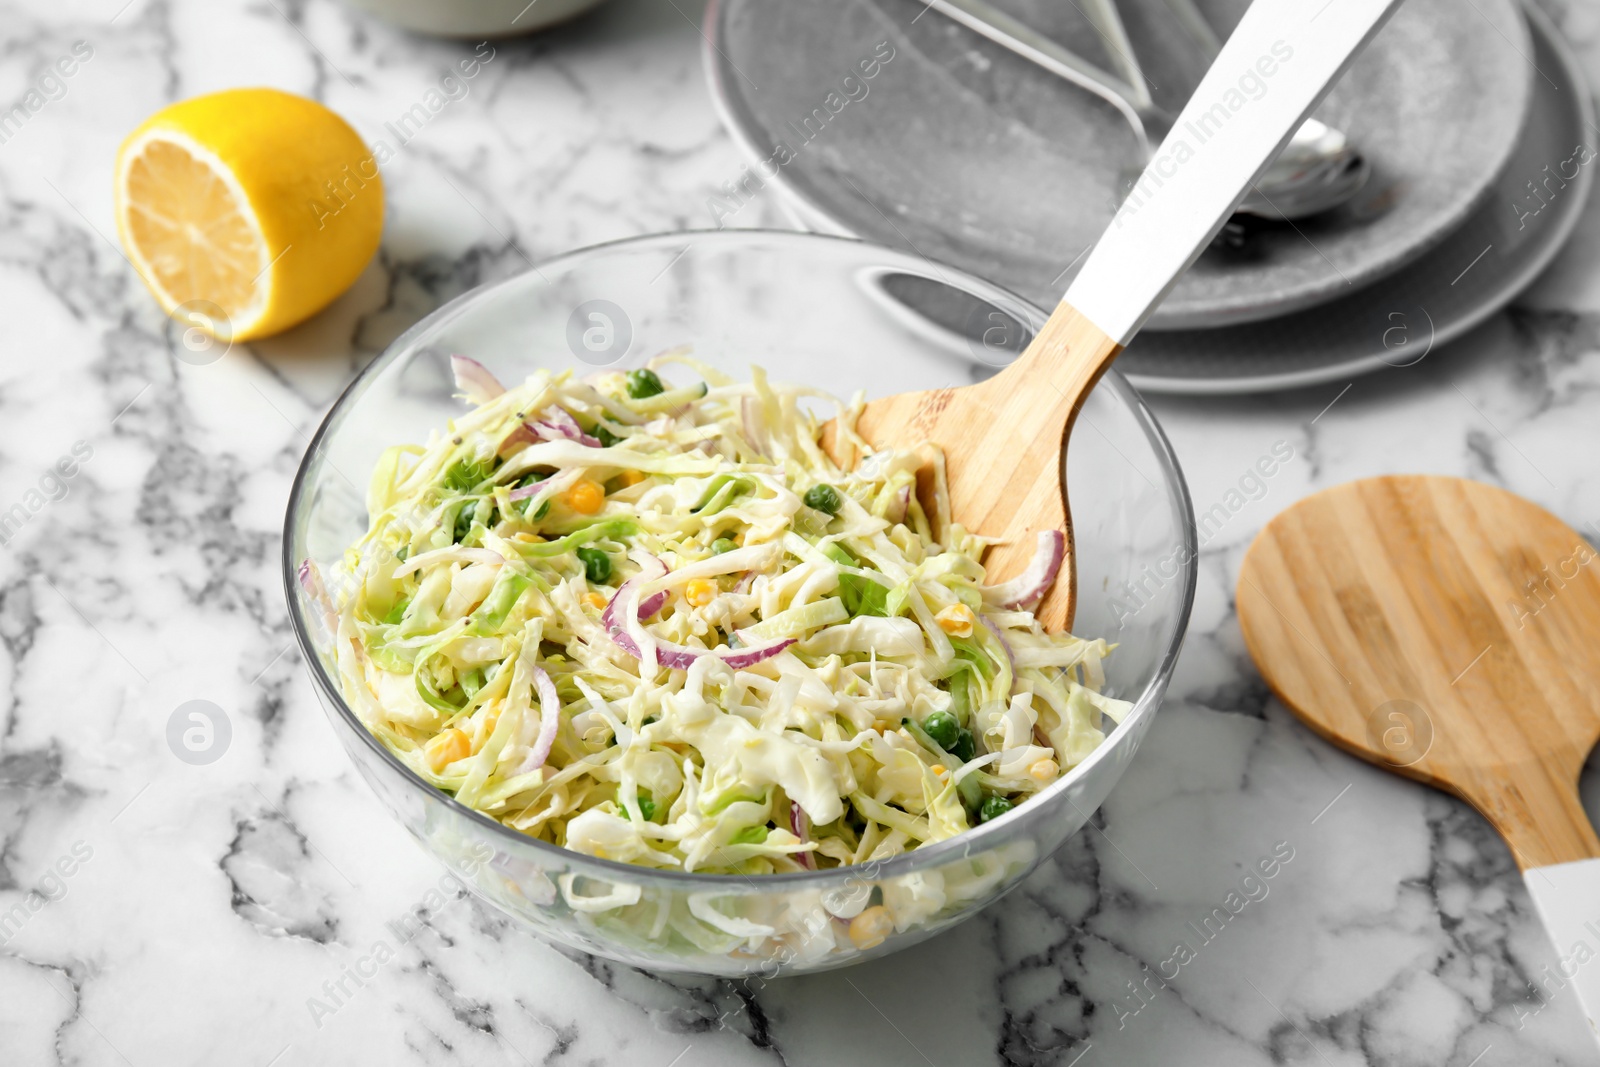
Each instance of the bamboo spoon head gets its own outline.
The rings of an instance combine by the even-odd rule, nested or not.
[[[896,395],[868,402],[857,421],[857,432],[872,448],[936,446],[942,460],[950,501],[948,519],[979,535],[997,540],[984,557],[987,581],[993,585],[1022,573],[1034,556],[1040,531],[1062,531],[1066,549],[1053,586],[1034,610],[1045,630],[1055,632],[1071,626],[1076,595],[1071,526],[1064,478],[1067,436],[1082,401],[1122,347],[1064,302],[1014,363],[992,379],[970,386]],[[837,464],[849,468],[860,459],[837,438],[832,424],[824,428],[823,444]],[[932,456],[919,475],[919,490],[929,484],[940,460]]]
[[[1599,855],[1600,846],[1576,796],[1577,779],[1587,754],[1600,738],[1600,559],[1580,535],[1544,509],[1501,489],[1455,478],[1393,475],[1350,483],[1313,495],[1273,518],[1250,547],[1241,569],[1236,600],[1244,639],[1265,680],[1290,709],[1317,733],[1371,762],[1447,790],[1474,805],[1504,834],[1523,869]]]

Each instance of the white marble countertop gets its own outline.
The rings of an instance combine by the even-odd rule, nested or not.
[[[743,165],[703,90],[697,5],[685,0],[615,0],[587,20],[533,40],[503,42],[467,97],[450,103],[386,166],[390,213],[381,256],[343,300],[308,325],[200,368],[175,360],[166,323],[112,242],[110,161],[122,135],[170,100],[232,85],[269,84],[320,97],[373,138],[470,47],[412,38],[323,0],[16,0],[0,7],[0,100],[19,97],[79,39],[94,55],[0,147],[0,314],[9,324],[0,376],[0,511],[24,502],[31,516],[0,550],[0,1056],[5,1064],[674,1064],[1383,1065],[1593,1064],[1598,1056],[1573,1001],[1535,991],[1554,959],[1505,846],[1463,805],[1360,764],[1309,735],[1267,693],[1243,650],[1230,593],[1242,551],[1269,515],[1321,486],[1386,471],[1450,472],[1508,486],[1581,526],[1600,517],[1593,409],[1600,382],[1600,204],[1591,206],[1571,247],[1514,309],[1409,369],[1264,400],[1155,402],[1203,510],[1281,440],[1296,457],[1206,545],[1191,633],[1169,698],[1143,751],[1096,821],[1017,892],[954,932],[882,962],[763,986],[663,978],[550,949],[472,899],[454,899],[329,1018],[309,1006],[441,873],[381,810],[337,747],[291,646],[275,554],[289,481],[311,430],[349,376],[417,318],[461,291],[571,247],[650,231],[714,225],[706,200]],[[1162,990],[1130,991],[1243,872],[1276,847],[1294,850],[1264,899],[1251,904]],[[196,698],[222,707],[233,730],[228,752],[208,767],[179,762],[165,740],[172,710]],[[1556,12],[1592,72],[1600,77],[1600,5]],[[41,478],[76,448],[80,463],[61,500]],[[736,222],[780,226],[784,216],[764,194]]]

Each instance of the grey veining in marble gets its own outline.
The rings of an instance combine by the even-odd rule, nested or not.
[[[306,326],[199,366],[176,358],[177,340],[111,240],[110,162],[120,137],[166,101],[230,85],[271,84],[321,97],[374,139],[469,46],[412,38],[327,0],[16,0],[0,6],[0,101],[22,95],[75,40],[91,43],[94,57],[0,147],[0,514],[24,513],[0,543],[0,1063],[24,1065],[319,1064],[938,1065],[1576,1065],[1596,1062],[1577,1010],[1544,976],[1555,960],[1504,845],[1463,805],[1361,765],[1310,736],[1268,695],[1242,649],[1230,592],[1241,554],[1262,521],[1306,492],[1350,478],[1399,469],[1469,475],[1524,493],[1578,526],[1600,517],[1594,410],[1600,384],[1600,207],[1590,206],[1574,244],[1514,309],[1411,368],[1266,400],[1158,401],[1202,511],[1224,504],[1206,539],[1193,629],[1169,699],[1143,751],[1099,817],[1022,888],[969,924],[902,955],[846,971],[765,985],[663,978],[550,949],[468,898],[383,815],[336,746],[290,646],[275,555],[290,476],[321,413],[354,371],[417,318],[465,289],[582,243],[714,223],[708,203],[743,164],[711,110],[701,79],[697,6],[681,0],[616,0],[550,35],[501,43],[467,97],[444,108],[387,165],[390,212],[381,256],[345,298]],[[194,699],[222,709],[233,736],[215,763],[183,762],[168,744],[169,719]],[[1553,9],[1588,65],[1600,74],[1600,4]],[[770,190],[753,197],[731,223],[772,226],[781,218]],[[1279,447],[1293,453],[1264,484],[1249,480],[1255,460]]]

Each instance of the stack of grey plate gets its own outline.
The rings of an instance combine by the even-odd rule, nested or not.
[[[1325,212],[1292,220],[1238,216],[1185,275],[1117,365],[1143,389],[1178,393],[1242,393],[1332,381],[1386,366],[1409,365],[1498,310],[1537,275],[1571,233],[1588,191],[1595,154],[1590,97],[1579,67],[1546,16],[1513,0],[1409,0],[1320,106],[1314,117],[1344,133],[1370,165],[1370,177],[1348,200]],[[757,187],[777,186],[799,225],[895,246],[987,278],[1048,309],[1060,298],[1087,249],[1109,223],[1141,158],[1138,140],[1123,110],[914,0],[712,0],[705,62],[722,117],[750,157],[750,174],[727,207]],[[1208,65],[1169,0],[1118,0],[1126,47],[1139,60],[1153,105],[1176,114]],[[1112,67],[1121,59],[1079,4],[1045,0],[989,0],[996,9],[1092,63]],[[1197,0],[1198,13],[1224,37],[1247,0]],[[1270,73],[1241,71],[1240,98],[1271,92]]]

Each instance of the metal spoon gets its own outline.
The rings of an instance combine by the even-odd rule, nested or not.
[[[928,6],[975,32],[1105,100],[1129,121],[1147,164],[1174,124],[1173,115],[1154,105],[1113,0],[1088,0],[1087,14],[1105,42],[1107,51],[1124,76],[1109,73],[983,0],[928,0]],[[1269,218],[1296,219],[1328,211],[1353,195],[1368,178],[1371,166],[1340,131],[1308,117],[1238,207],[1237,212]],[[1190,0],[1166,0],[1210,63],[1221,49],[1220,42]]]

